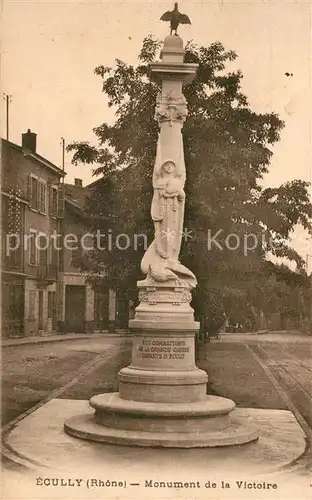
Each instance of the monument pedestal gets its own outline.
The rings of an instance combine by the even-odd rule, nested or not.
[[[194,321],[194,310],[190,307],[191,295],[189,289],[178,280],[172,283],[158,284],[149,278],[138,283],[140,303],[136,310],[135,319],[129,322],[129,326],[133,335],[132,362],[130,366],[121,370],[119,374],[119,394],[122,399],[158,403],[189,403],[203,400],[206,395],[206,386],[208,379],[206,372],[198,369],[195,364],[194,347],[194,336],[199,327],[198,323]]]
[[[119,393],[110,393],[93,396],[90,400],[90,405],[95,411],[93,416],[85,415],[70,418],[65,424],[65,431],[74,436],[94,441],[141,446],[172,447],[181,447],[185,448],[225,446],[246,443],[257,439],[259,435],[258,430],[235,415],[235,403],[229,399],[207,395],[207,387],[208,377],[205,371],[198,369],[195,364],[195,334],[200,325],[193,320],[193,311],[189,303],[191,296],[189,290],[178,283],[156,286],[145,281],[138,283],[141,301],[136,311],[135,319],[130,322],[130,328],[133,334],[132,363],[119,372]]]

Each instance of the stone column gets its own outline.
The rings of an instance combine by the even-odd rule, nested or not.
[[[161,55],[162,61],[150,64],[150,78],[161,83],[162,89],[157,98],[155,117],[160,127],[153,178],[154,192],[152,211],[155,227],[155,239],[142,260],[142,271],[147,274],[146,279],[138,283],[140,303],[136,310],[135,318],[129,322],[129,326],[133,334],[132,362],[130,366],[121,370],[119,377],[121,397],[128,400],[159,402],[191,402],[204,400],[206,396],[206,386],[208,379],[206,372],[198,369],[195,364],[194,341],[195,332],[199,329],[199,324],[194,321],[194,310],[189,306],[192,298],[191,291],[196,284],[196,277],[178,261],[183,228],[185,167],[182,136],[181,130],[187,115],[187,107],[185,98],[182,93],[182,84],[192,82],[198,65],[183,63],[184,53],[182,38],[173,35],[166,37]],[[167,175],[161,169],[170,161],[174,170]],[[173,197],[166,197],[166,190],[172,191]],[[181,190],[181,196],[173,196]]]
[[[144,255],[141,267],[147,278],[138,282],[140,302],[129,325],[133,336],[132,363],[119,372],[119,393],[96,395],[90,399],[90,404],[95,410],[94,416],[83,415],[69,419],[65,424],[65,431],[74,436],[95,441],[144,446],[185,447],[205,447],[247,443],[258,438],[258,430],[235,417],[235,403],[229,399],[207,395],[207,373],[195,366],[194,337],[200,326],[194,319],[194,312],[190,305],[193,290],[197,282],[193,273],[179,262],[179,256],[182,237],[185,199],[184,186],[186,174],[181,130],[187,115],[187,104],[182,92],[183,85],[191,83],[198,65],[183,63],[184,52],[182,39],[176,35],[170,35],[165,39],[160,61],[150,64],[150,78],[161,83],[161,92],[157,98],[155,115],[160,127],[152,182],[154,189],[151,212],[155,230],[154,240]]]

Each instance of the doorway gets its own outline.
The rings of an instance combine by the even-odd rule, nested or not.
[[[53,332],[55,332],[57,327],[57,311],[56,292],[54,291],[48,291],[48,319],[51,323],[51,327]]]
[[[85,316],[86,294],[86,290],[85,286],[71,285],[66,285],[65,300],[65,328],[66,332],[81,333],[85,331]]]
[[[95,288],[94,293],[94,330],[104,330],[108,329],[109,317],[109,289],[101,289]]]
[[[116,327],[119,329],[128,329],[129,315],[129,302],[128,291],[124,289],[117,289],[116,298]]]
[[[39,290],[39,303],[38,320],[38,330],[41,331],[43,330],[43,290]]]
[[[24,282],[20,281],[21,282],[2,281],[2,323],[3,333],[5,337],[19,337],[24,335]]]

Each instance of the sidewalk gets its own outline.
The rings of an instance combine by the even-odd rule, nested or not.
[[[34,344],[51,343],[65,341],[115,337],[131,336],[131,332],[124,330],[118,330],[115,332],[109,332],[107,329],[106,331],[91,333],[69,333],[63,334],[59,333],[17,338],[3,339],[1,343],[2,347],[9,347],[21,345]],[[260,342],[266,341],[285,342],[305,342],[312,343],[312,337],[306,334],[299,332],[275,331],[277,332],[259,333],[261,332],[243,333],[222,333],[222,341],[229,342],[240,342],[253,341]]]
[[[312,337],[304,333],[297,331],[269,331],[267,332],[238,333],[223,333],[221,336],[222,341],[227,342],[271,342],[294,343],[312,343]]]
[[[92,339],[99,338],[118,337],[122,337],[131,335],[131,333],[123,330],[118,330],[112,334],[112,332],[104,331],[100,333],[75,333],[67,333],[65,334],[57,333],[49,335],[42,335],[26,337],[15,338],[7,339],[2,339],[1,343],[2,347],[10,347],[14,346],[32,344],[51,343],[63,341],[80,340]]]

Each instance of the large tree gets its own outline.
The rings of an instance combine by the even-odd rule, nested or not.
[[[185,225],[190,235],[183,244],[181,261],[194,271],[199,281],[194,301],[198,313],[203,314],[208,311],[216,326],[221,322],[224,313],[229,314],[235,305],[247,314],[258,301],[259,282],[270,275],[265,258],[268,252],[296,261],[299,269],[304,262],[289,244],[289,237],[298,223],[312,233],[311,219],[312,211],[308,193],[308,183],[298,179],[275,188],[262,188],[261,181],[269,169],[273,146],[278,140],[284,124],[275,113],[257,114],[251,110],[246,96],[241,91],[242,71],[226,72],[226,66],[238,56],[231,50],[227,51],[219,41],[207,47],[200,47],[190,42],[186,44],[185,61],[199,64],[196,78],[191,85],[185,86],[184,91],[188,104],[188,117],[183,129],[183,135],[187,175]],[[156,150],[158,126],[154,118],[155,100],[160,87],[148,80],[148,63],[156,59],[161,43],[149,35],[144,39],[136,67],[117,59],[114,68],[99,66],[94,72],[102,78],[102,90],[108,98],[108,106],[115,110],[114,124],[103,123],[94,129],[97,145],[86,142],[74,142],[67,149],[74,152],[72,163],[94,165],[94,176],[101,176],[101,180],[95,186],[87,207],[94,220],[94,228],[116,237],[119,233],[126,233],[132,241],[130,248],[120,251],[114,244],[104,250],[95,251],[88,265],[95,274],[104,266],[106,270],[106,282],[134,287],[139,275],[139,265],[143,252],[143,239],[133,240],[133,234],[146,234],[150,242],[153,234],[150,212],[152,190],[151,179]]]

